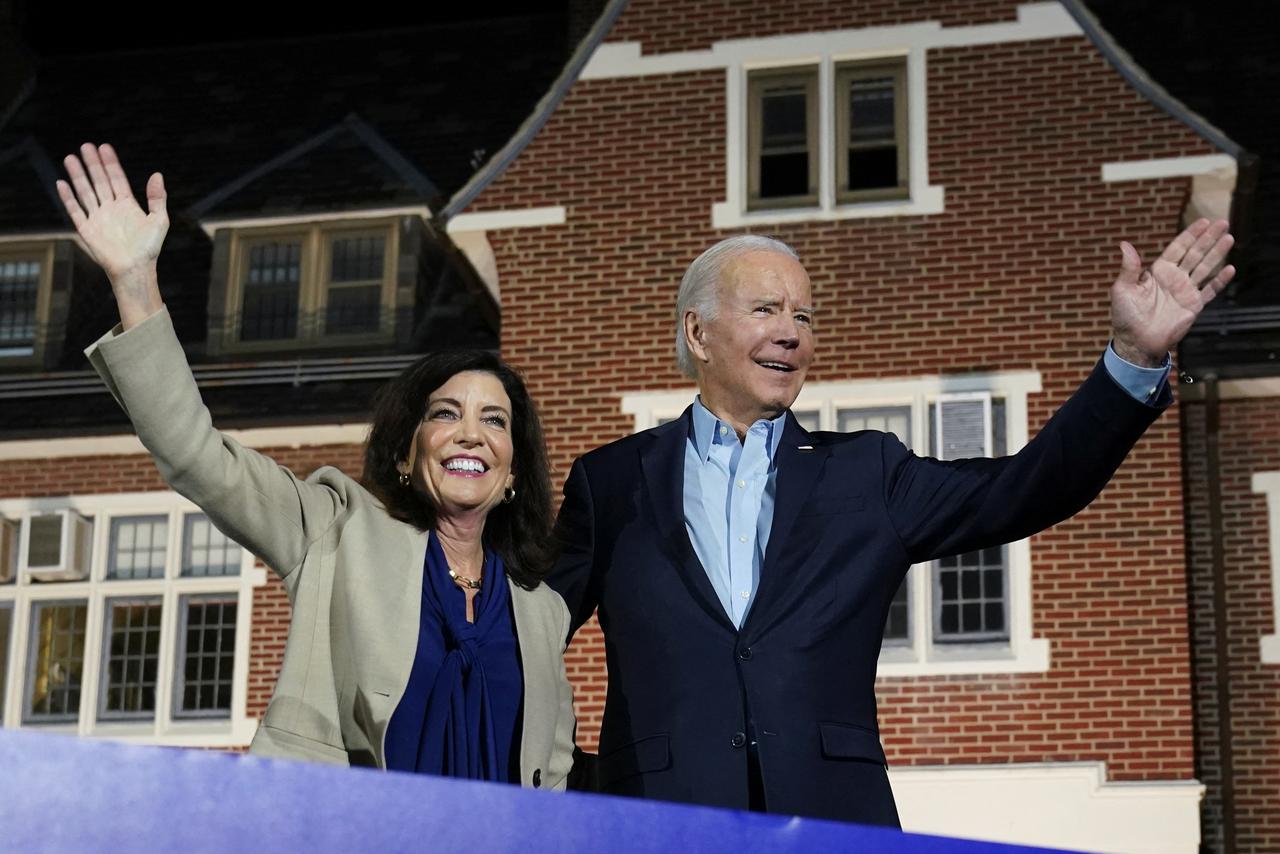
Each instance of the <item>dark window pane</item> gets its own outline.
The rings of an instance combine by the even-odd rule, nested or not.
[[[34,261],[16,260],[0,261],[0,349],[33,344],[35,334],[37,299],[40,275],[40,264]]]
[[[369,236],[365,237],[336,239],[332,243],[330,283],[381,281],[383,277],[385,250],[385,238]]]
[[[958,607],[954,605],[942,605],[941,621],[942,631],[946,633],[955,633],[959,631],[959,618]]]
[[[1005,627],[1004,624],[1004,612],[1002,603],[998,602],[990,602],[985,605],[985,622],[984,629],[987,631],[1003,631]]]
[[[380,327],[381,303],[381,283],[372,286],[330,288],[326,310],[326,332],[330,334],[344,334],[366,332],[377,332]]]
[[[807,142],[806,94],[803,85],[766,91],[762,98],[761,115],[762,147],[766,150],[782,147],[804,147]]]
[[[179,651],[179,685],[175,693],[178,700],[175,717],[226,717],[230,714],[232,680],[234,669],[234,646],[236,611],[236,600],[223,597],[192,596],[182,599],[187,630],[179,635],[186,640]]]
[[[890,188],[898,187],[898,151],[896,146],[852,150],[848,151],[848,185],[846,189],[850,191]]]
[[[799,152],[762,155],[760,167],[760,194],[762,198],[775,198],[807,195],[809,191],[809,169],[807,152]]]
[[[956,571],[943,571],[940,575],[943,600],[947,601],[953,601],[958,598],[958,580]]]
[[[301,242],[273,242],[255,245],[250,248],[244,287],[241,327],[241,340],[287,339],[296,337],[299,305]]]
[[[963,572],[961,576],[961,584],[962,596],[966,599],[973,599],[981,596],[979,572]]]
[[[104,681],[104,694],[99,714],[102,719],[153,718],[155,709],[155,690],[162,608],[159,597],[133,600],[109,600],[105,630],[109,639]]]
[[[978,603],[967,603],[962,606],[962,630],[971,632],[976,631],[981,631],[982,627],[981,622],[981,605]]]

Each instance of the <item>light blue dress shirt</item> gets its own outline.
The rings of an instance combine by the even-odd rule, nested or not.
[[[724,609],[735,626],[741,628],[759,587],[760,571],[772,527],[776,485],[775,455],[782,436],[786,415],[754,422],[741,442],[733,428],[709,411],[698,397],[692,407],[693,430],[686,446],[683,491],[684,516],[690,541]],[[1138,367],[1118,356],[1109,345],[1104,355],[1104,365],[1111,377],[1139,402],[1151,403],[1158,397],[1168,380],[1169,357],[1161,368]]]

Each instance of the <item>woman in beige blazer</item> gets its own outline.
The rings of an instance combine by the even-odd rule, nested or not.
[[[525,786],[563,789],[572,761],[574,717],[562,656],[570,617],[561,598],[539,580],[546,569],[551,513],[545,450],[536,414],[517,375],[490,354],[423,358],[385,391],[373,420],[362,484],[327,466],[304,480],[213,429],[159,293],[155,266],[168,225],[163,178],[153,174],[147,184],[148,213],[136,203],[115,151],[87,144],[64,161],[71,182],[58,181],[58,193],[91,255],[106,270],[122,322],[87,351],[170,485],[203,509],[222,531],[260,556],[284,580],[293,608],[285,657],[274,695],[250,749],[254,754],[519,782]]]

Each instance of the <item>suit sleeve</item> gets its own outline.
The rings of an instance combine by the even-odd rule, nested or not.
[[[590,618],[598,602],[598,579],[596,573],[594,508],[589,480],[583,463],[580,458],[573,465],[564,486],[564,498],[556,521],[555,532],[559,555],[546,582],[565,600],[571,619],[568,634],[569,638]]]
[[[1108,375],[1100,362],[1088,379],[1024,448],[1008,458],[943,461],[916,457],[892,436],[886,436],[882,448],[886,507],[902,545],[913,563],[1019,540],[1074,515],[1090,503],[1102,490],[1138,439],[1172,399],[1167,389],[1153,405],[1136,401]]]
[[[242,446],[213,428],[209,411],[204,405],[167,311],[163,310],[126,332],[113,330],[86,350],[86,355],[131,420],[141,442],[153,456],[165,483],[200,507],[221,531],[260,557],[284,578],[300,564],[308,546],[336,520],[343,499],[333,489],[301,480],[269,458]]]

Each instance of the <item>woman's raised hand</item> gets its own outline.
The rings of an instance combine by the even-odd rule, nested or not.
[[[156,261],[169,225],[163,179],[159,172],[150,176],[146,189],[148,211],[144,212],[134,197],[114,148],[105,144],[100,147],[87,143],[80,148],[80,156],[69,155],[63,160],[71,182],[57,180],[57,190],[71,219],[91,256],[108,275],[119,306],[123,325],[127,330],[162,307],[156,277]]]

